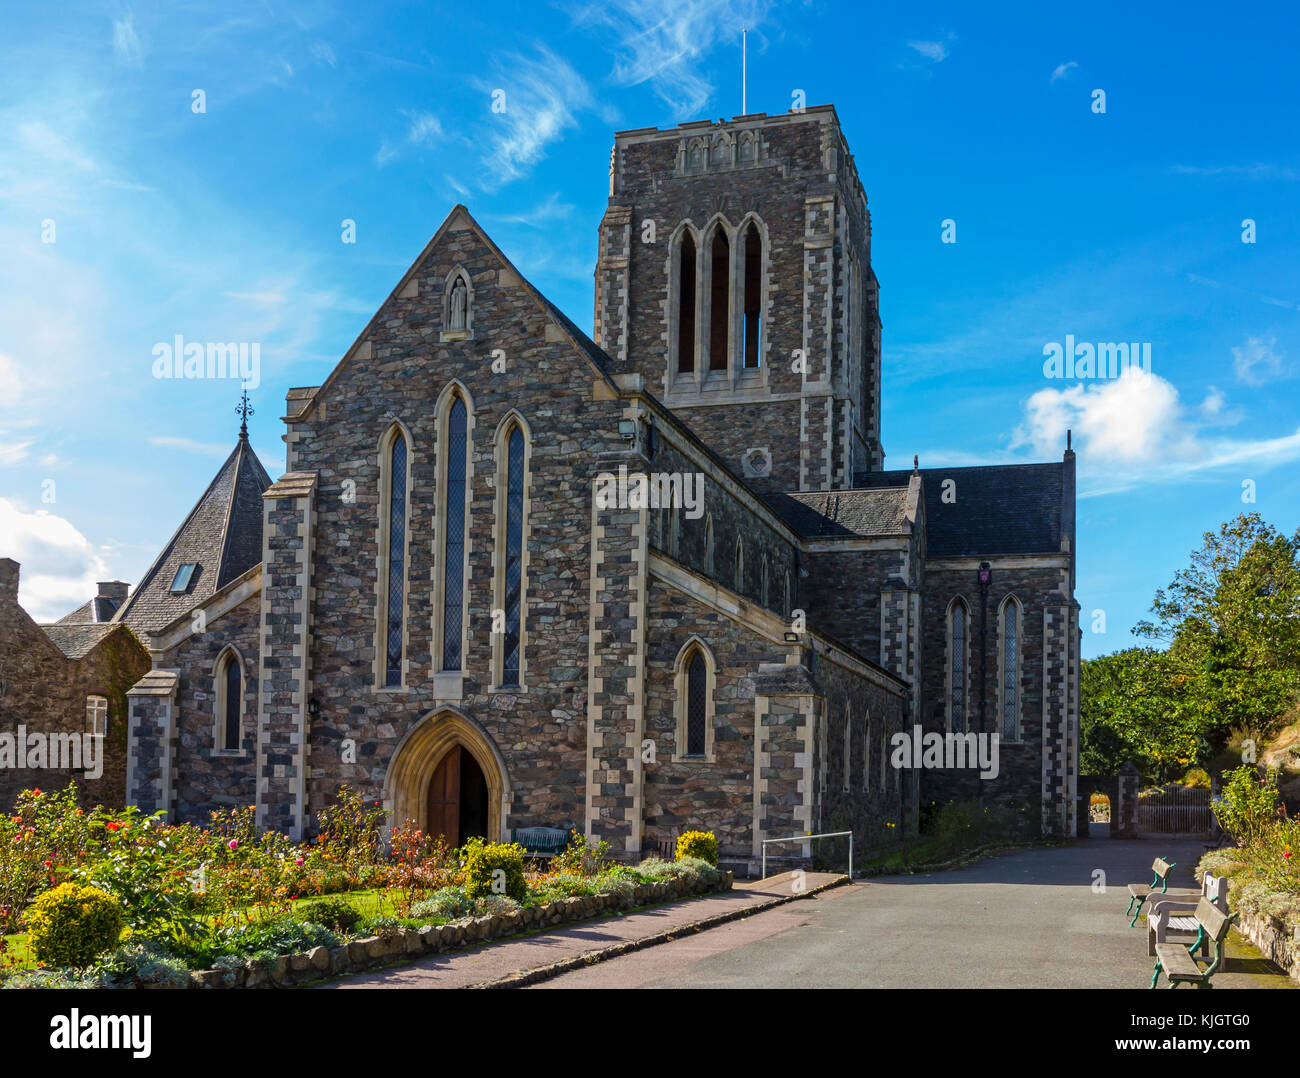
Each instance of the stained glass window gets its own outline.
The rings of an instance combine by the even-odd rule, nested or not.
[[[395,436],[390,451],[389,474],[388,533],[388,571],[386,595],[385,668],[385,687],[401,685],[403,660],[406,502],[407,448],[405,439],[400,433]]]
[[[447,457],[445,476],[444,505],[445,534],[443,580],[444,590],[443,615],[443,669],[449,671],[462,670],[462,629],[464,606],[465,504],[467,452],[467,411],[463,401],[457,397],[448,414]]]
[[[521,430],[517,427],[511,432],[508,443],[507,464],[505,530],[506,553],[504,610],[505,624],[502,685],[507,686],[519,686],[522,559],[523,537],[524,465],[524,438]]]

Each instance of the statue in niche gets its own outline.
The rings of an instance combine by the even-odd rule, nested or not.
[[[463,278],[458,276],[452,288],[450,303],[450,330],[463,330],[467,328],[467,289]]]

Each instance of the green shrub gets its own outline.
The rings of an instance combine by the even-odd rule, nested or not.
[[[562,898],[585,896],[594,893],[593,888],[596,878],[570,874],[562,874],[547,878],[538,890],[537,896],[540,901],[547,902]]]
[[[212,966],[216,959],[225,956],[262,960],[269,960],[281,955],[304,952],[318,946],[334,947],[342,942],[338,935],[325,926],[286,915],[281,915],[248,924],[225,929],[219,932],[215,945],[194,953],[192,957],[205,966]]]
[[[722,879],[723,873],[713,864],[701,858],[688,857],[681,859],[678,863],[686,870],[684,874],[691,881],[713,884]]]
[[[677,859],[690,858],[696,858],[706,861],[712,866],[716,866],[718,862],[718,851],[716,837],[713,832],[688,831],[680,835],[677,841],[675,853]]]
[[[1209,789],[1211,788],[1211,781],[1208,772],[1200,768],[1193,768],[1187,772],[1182,781],[1182,785],[1190,787]]]
[[[1261,781],[1254,766],[1243,765],[1230,773],[1219,799],[1211,804],[1221,828],[1240,844],[1247,845],[1260,843],[1265,833],[1277,823],[1278,796],[1275,772],[1268,772]]]
[[[38,960],[52,965],[82,968],[90,966],[96,958],[116,945],[123,928],[122,907],[112,896],[97,888],[70,883],[64,883],[37,898],[25,915],[29,931],[28,944],[31,952]]]
[[[353,929],[362,918],[361,912],[344,897],[334,895],[321,898],[302,905],[296,910],[296,916],[300,919],[318,924],[336,932],[345,933]]]
[[[593,842],[575,830],[571,832],[568,846],[551,860],[549,871],[559,874],[571,874],[589,876],[597,875],[609,865],[609,843],[603,839]]]
[[[504,894],[521,902],[527,895],[527,886],[524,874],[524,850],[518,843],[486,843],[480,838],[474,837],[463,847],[465,892],[472,899],[488,894]]]
[[[474,911],[474,901],[468,897],[463,888],[456,886],[449,886],[440,889],[427,898],[415,904],[411,910],[411,916],[416,919],[436,919],[441,918],[456,919],[468,916]]]
[[[189,970],[185,963],[154,941],[145,939],[121,946],[97,968],[106,982],[130,986],[149,985],[166,985],[174,987],[184,987],[188,984]]]
[[[657,880],[673,878],[684,874],[689,871],[688,867],[679,862],[672,862],[663,860],[657,857],[651,857],[643,861],[639,867],[639,871],[644,875]]]
[[[474,913],[479,916],[496,915],[514,911],[520,908],[519,903],[506,895],[488,894],[476,899]]]

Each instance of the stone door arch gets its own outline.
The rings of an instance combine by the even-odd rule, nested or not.
[[[492,841],[507,841],[506,824],[509,812],[510,788],[505,762],[490,736],[477,722],[456,708],[443,707],[425,715],[411,727],[396,748],[385,777],[384,803],[394,827],[413,819],[421,830],[427,830],[429,825],[428,799],[430,784],[440,764],[456,748],[471,755],[481,771],[488,789],[487,836]]]

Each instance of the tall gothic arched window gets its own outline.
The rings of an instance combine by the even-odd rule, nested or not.
[[[714,657],[702,640],[693,636],[679,651],[674,667],[676,699],[676,758],[711,760],[712,756],[715,673]]]
[[[744,588],[745,572],[743,540],[738,537],[735,550],[735,571],[734,586],[737,593],[744,594]]]
[[[679,251],[678,280],[678,373],[693,373],[696,366],[695,346],[697,271],[697,255],[694,237],[688,228],[682,235]]]
[[[762,308],[762,239],[756,224],[751,221],[744,234],[743,295],[743,339],[744,343],[742,364],[744,369],[757,369],[760,365],[761,322]]]
[[[235,749],[240,747],[240,732],[242,708],[242,672],[238,660],[232,655],[227,655],[224,674],[225,678],[224,748]]]
[[[705,538],[705,573],[711,575],[715,572],[714,543],[714,527],[711,513],[706,519]]]
[[[948,679],[949,727],[953,733],[965,733],[967,723],[966,700],[967,677],[966,670],[968,623],[968,611],[963,600],[958,599],[953,602],[949,611],[949,646]]]
[[[229,646],[218,656],[213,673],[214,729],[214,749],[223,752],[236,752],[242,748],[242,717],[244,709],[244,670],[242,662],[234,648]]]
[[[461,671],[463,667],[463,635],[466,528],[466,488],[468,444],[468,414],[464,400],[457,394],[447,413],[445,439],[446,457],[442,497],[444,528],[443,552],[442,669],[446,671]]]
[[[1009,597],[1002,603],[1001,618],[1001,638],[1002,642],[1001,661],[1001,733],[1003,741],[1018,741],[1020,736],[1020,607],[1015,597]]]
[[[386,477],[383,560],[385,565],[383,616],[383,673],[382,684],[386,687],[397,687],[402,684],[403,672],[406,584],[408,448],[405,433],[395,425],[389,435],[384,462]]]
[[[521,614],[524,531],[525,440],[521,427],[516,422],[510,430],[504,445],[506,462],[504,522],[504,576],[502,592],[504,627],[500,684],[504,687],[518,687],[520,683],[521,641]]]
[[[715,229],[711,245],[710,294],[709,371],[727,371],[729,364],[728,347],[730,336],[730,296],[731,292],[730,267],[730,244],[724,229],[720,226]]]

